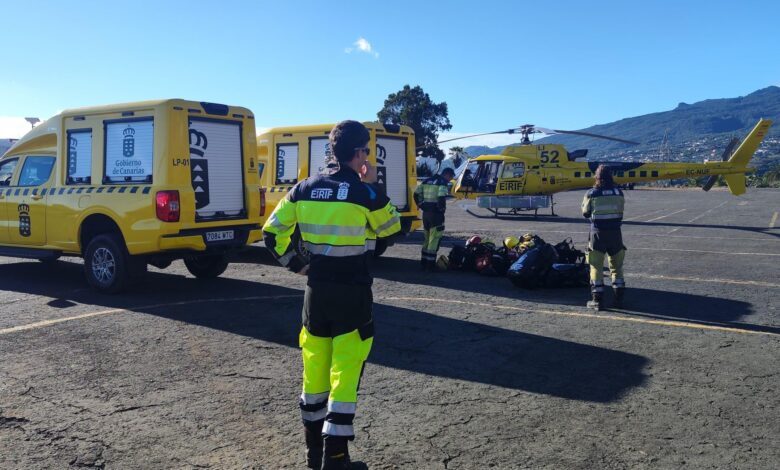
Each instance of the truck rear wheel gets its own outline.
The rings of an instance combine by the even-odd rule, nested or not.
[[[295,251],[297,255],[304,259],[307,264],[311,261],[311,254],[306,247],[297,226],[291,238],[291,242]]]
[[[221,275],[227,268],[229,264],[226,255],[199,255],[197,256],[189,257],[184,259],[184,262],[189,272],[199,279],[212,279]]]
[[[99,292],[110,294],[120,293],[127,286],[130,276],[128,265],[128,256],[119,237],[114,234],[102,234],[93,238],[89,243],[84,255],[84,269],[87,282]]]

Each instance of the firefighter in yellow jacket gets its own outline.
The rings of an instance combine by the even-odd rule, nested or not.
[[[449,193],[448,183],[454,178],[454,171],[450,168],[445,168],[440,175],[436,175],[428,178],[415,189],[414,200],[423,211],[424,240],[421,255],[421,266],[422,270],[436,271],[437,254],[444,231],[444,226],[446,206],[446,197]]]
[[[303,326],[299,336],[304,368],[302,393],[300,403],[305,433],[308,467],[315,469],[342,469],[351,468],[347,443],[354,438],[353,420],[355,413],[358,387],[364,363],[372,346],[374,331],[372,316],[372,278],[368,269],[377,237],[388,237],[400,231],[400,219],[389,198],[375,187],[376,170],[366,159],[370,152],[368,130],[358,121],[343,121],[336,125],[329,135],[331,148],[338,161],[340,170],[330,175],[314,176],[298,183],[279,204],[263,227],[265,244],[283,265],[295,272],[308,275],[302,315]],[[309,264],[292,249],[291,239],[297,224],[304,245],[311,255]]]
[[[624,209],[624,196],[622,190],[615,185],[610,168],[602,164],[596,169],[594,187],[587,192],[582,203],[582,214],[591,220],[590,236],[587,258],[590,268],[591,300],[587,302],[588,307],[597,310],[602,309],[604,288],[603,279],[603,269],[605,257],[607,257],[612,280],[612,284],[614,295],[614,306],[621,307],[624,298],[625,284],[623,273],[623,263],[626,249],[623,243],[621,228]]]

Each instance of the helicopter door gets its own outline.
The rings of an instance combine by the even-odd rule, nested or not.
[[[525,186],[525,181],[526,175],[524,162],[505,162],[502,169],[498,189],[498,194],[508,194],[512,195],[517,194],[522,194]]]
[[[476,191],[475,184],[475,177],[479,170],[480,166],[480,162],[468,162],[458,178],[454,190],[456,192],[460,192],[467,193]]]

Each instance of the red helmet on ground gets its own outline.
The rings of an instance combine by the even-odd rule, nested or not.
[[[473,236],[468,239],[466,243],[466,247],[469,247],[479,245],[482,241],[481,237],[477,236]]]

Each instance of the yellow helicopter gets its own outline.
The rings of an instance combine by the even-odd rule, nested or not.
[[[505,148],[500,155],[483,155],[470,159],[457,170],[453,193],[457,199],[476,199],[478,206],[489,210],[497,216],[501,209],[507,209],[507,214],[516,215],[521,211],[550,207],[554,216],[552,195],[557,192],[592,187],[594,170],[601,164],[608,165],[612,170],[616,184],[623,185],[667,179],[709,177],[703,186],[704,191],[710,190],[719,176],[723,176],[730,192],[735,195],[743,194],[747,188],[745,174],[754,170],[747,165],[772,124],[771,120],[761,118],[740,145],[738,137],[733,139],[722,154],[722,161],[707,161],[700,163],[616,162],[602,161],[577,161],[586,157],[587,149],[568,152],[562,144],[533,144],[530,137],[536,133],[581,135],[632,144],[638,144],[628,140],[578,131],[567,131],[542,128],[527,124],[518,128],[445,140],[439,143],[485,135],[503,133],[520,134],[522,142]]]

